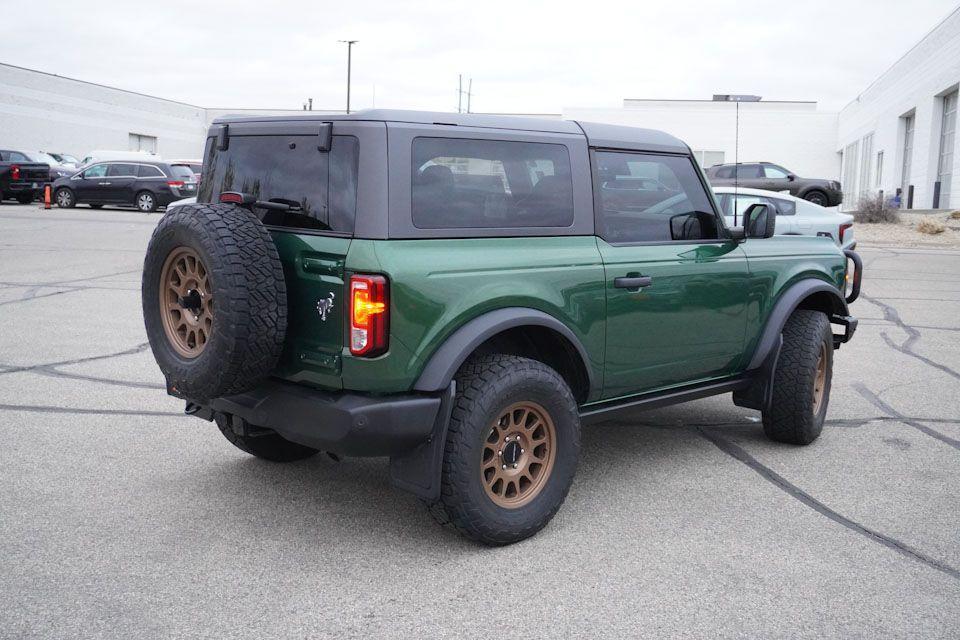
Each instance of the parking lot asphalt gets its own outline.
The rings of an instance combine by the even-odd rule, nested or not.
[[[958,638],[960,626],[960,251],[861,248],[866,267],[862,298],[851,309],[861,320],[856,338],[837,353],[828,421],[821,439],[804,449],[766,441],[755,412],[735,407],[725,395],[585,428],[580,470],[565,505],[549,527],[530,540],[499,550],[480,547],[436,526],[414,498],[389,487],[386,459],[313,459],[283,466],[259,461],[232,447],[211,424],[181,416],[181,403],[167,396],[146,342],[140,311],[140,271],[147,240],[160,214],[79,208],[67,211],[0,205],[0,450],[0,638],[545,637],[897,637]]]

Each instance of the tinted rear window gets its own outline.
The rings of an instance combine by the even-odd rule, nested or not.
[[[445,138],[418,138],[413,141],[412,219],[415,227],[427,229],[454,228],[568,227],[573,223],[573,192],[569,153],[564,145],[552,144]]]
[[[358,142],[354,136],[334,136],[330,152],[317,151],[317,136],[238,136],[230,136],[228,149],[219,152],[211,137],[208,141],[203,165],[205,169],[198,196],[199,202],[215,202],[222,192],[235,191],[251,194],[261,201],[280,200],[299,204],[300,211],[281,213],[259,209],[265,224],[348,233],[353,233],[356,208],[357,190]]]
[[[144,178],[157,178],[164,177],[164,175],[159,168],[151,165],[139,165],[138,172],[139,177]]]
[[[176,177],[184,179],[192,180],[195,178],[194,173],[189,166],[185,165],[171,165],[171,173]]]

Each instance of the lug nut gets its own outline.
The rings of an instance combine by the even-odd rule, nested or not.
[[[525,452],[525,450],[521,448],[521,454],[524,454]]]
[[[507,466],[505,464],[503,465],[502,466],[502,470],[506,470]]]

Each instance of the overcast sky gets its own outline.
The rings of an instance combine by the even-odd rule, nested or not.
[[[205,0],[145,2],[136,0],[87,2],[43,0],[43,13],[54,18],[5,29],[0,41],[0,61],[207,107],[298,108],[310,96],[316,108],[342,109],[345,101],[346,48],[337,39],[359,39],[353,50],[353,108],[380,107],[457,110],[457,74],[473,78],[473,111],[558,113],[564,106],[617,107],[624,98],[709,99],[713,93],[755,93],[767,99],[818,100],[822,109],[836,110],[845,105],[957,6],[949,0],[844,0],[822,1],[726,0],[707,2],[696,0],[538,2],[482,0],[471,2],[407,2],[396,0],[214,2]]]

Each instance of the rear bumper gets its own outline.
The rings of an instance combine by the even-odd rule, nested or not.
[[[218,398],[203,404],[188,402],[187,412],[209,420],[219,413],[242,419],[247,425],[269,429],[292,441],[318,449],[348,456],[393,456],[411,451],[431,437],[441,405],[441,394],[418,394],[381,396],[328,392],[285,382],[269,381],[255,389],[242,394]]]

